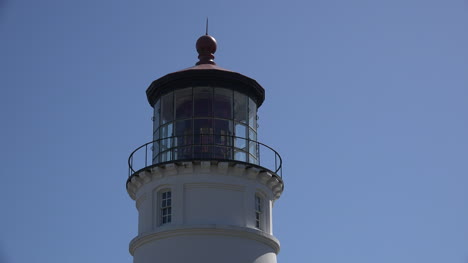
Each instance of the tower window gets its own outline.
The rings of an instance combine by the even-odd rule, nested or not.
[[[263,204],[263,200],[260,196],[256,195],[255,196],[255,220],[256,228],[262,229],[260,228],[264,227],[262,226],[263,208],[262,210]]]
[[[165,223],[170,223],[172,218],[171,203],[171,191],[169,190],[163,190],[160,194],[160,225],[167,224]]]

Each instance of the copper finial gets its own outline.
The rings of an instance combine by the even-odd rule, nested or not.
[[[214,58],[214,54],[216,51],[217,47],[217,43],[214,37],[208,35],[208,19],[207,17],[206,24],[206,34],[202,36],[197,40],[196,45],[196,49],[199,55],[198,57],[199,61],[195,64],[197,65],[204,64],[210,64],[215,65],[217,64],[213,61],[215,57]]]

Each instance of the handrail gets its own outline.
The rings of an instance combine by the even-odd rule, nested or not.
[[[135,149],[130,155],[128,159],[129,171],[129,177],[138,171],[147,167],[161,163],[176,161],[201,160],[231,160],[250,164],[264,168],[269,170],[282,177],[282,158],[273,148],[263,143],[246,138],[228,135],[212,134],[192,134],[190,135],[184,135],[162,138],[148,142]],[[203,152],[198,152],[193,149],[196,147],[215,147],[229,151],[228,156],[217,156],[213,149]],[[184,142],[179,145],[174,141],[179,138],[194,138],[194,136],[200,136],[200,143],[191,143]],[[178,158],[173,155],[179,150],[183,150],[183,148],[190,149],[190,153]],[[244,160],[236,159],[234,151],[243,153],[246,156]],[[274,154],[274,165],[272,164],[273,160],[264,156],[260,159],[261,153],[268,155]],[[243,140],[246,146],[238,148],[235,144],[240,142],[237,140]],[[171,157],[161,162],[162,155],[167,153]],[[159,151],[159,145],[167,144],[165,150]],[[134,160],[138,160],[141,168],[135,168]],[[215,143],[215,139],[224,139],[224,143]],[[155,155],[153,149],[154,145],[158,145],[158,151]],[[250,152],[252,143],[254,146],[255,153]],[[199,154],[207,154],[208,156],[199,157]],[[139,159],[134,159],[136,155],[144,155],[137,158]],[[148,155],[148,148],[150,148],[151,153]],[[207,139],[210,142],[202,142]],[[266,152],[261,150],[265,148]],[[151,143],[152,145],[148,147]]]

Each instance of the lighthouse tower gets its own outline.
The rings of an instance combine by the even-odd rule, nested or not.
[[[257,141],[257,110],[264,102],[264,90],[255,80],[243,75],[217,66],[213,60],[217,45],[213,36],[204,35],[195,42],[199,60],[194,67],[168,74],[152,82],[146,92],[149,103],[154,109],[153,140],[137,148],[129,157],[129,177],[126,184],[128,193],[135,202],[138,213],[138,234],[130,243],[129,249],[134,258],[134,263],[221,263],[276,263],[280,246],[272,231],[272,205],[280,196],[284,187],[281,175],[281,157],[274,149]]]

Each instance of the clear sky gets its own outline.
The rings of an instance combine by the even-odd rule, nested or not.
[[[259,140],[275,148],[283,157],[285,192],[274,206],[274,232],[283,244],[278,263],[307,262],[332,263],[468,263],[468,2],[451,0],[411,0],[231,1],[79,0],[0,0],[0,167],[1,175],[0,208],[0,262],[13,263],[40,262],[54,263],[111,262],[132,262],[127,245],[137,232],[137,212],[125,189],[128,155],[138,146],[152,139],[151,109],[144,94],[151,81],[168,73],[192,66],[196,61],[195,41],[204,31],[206,16],[210,19],[210,32],[218,41],[217,64],[256,79],[266,89],[266,101],[259,110]]]

